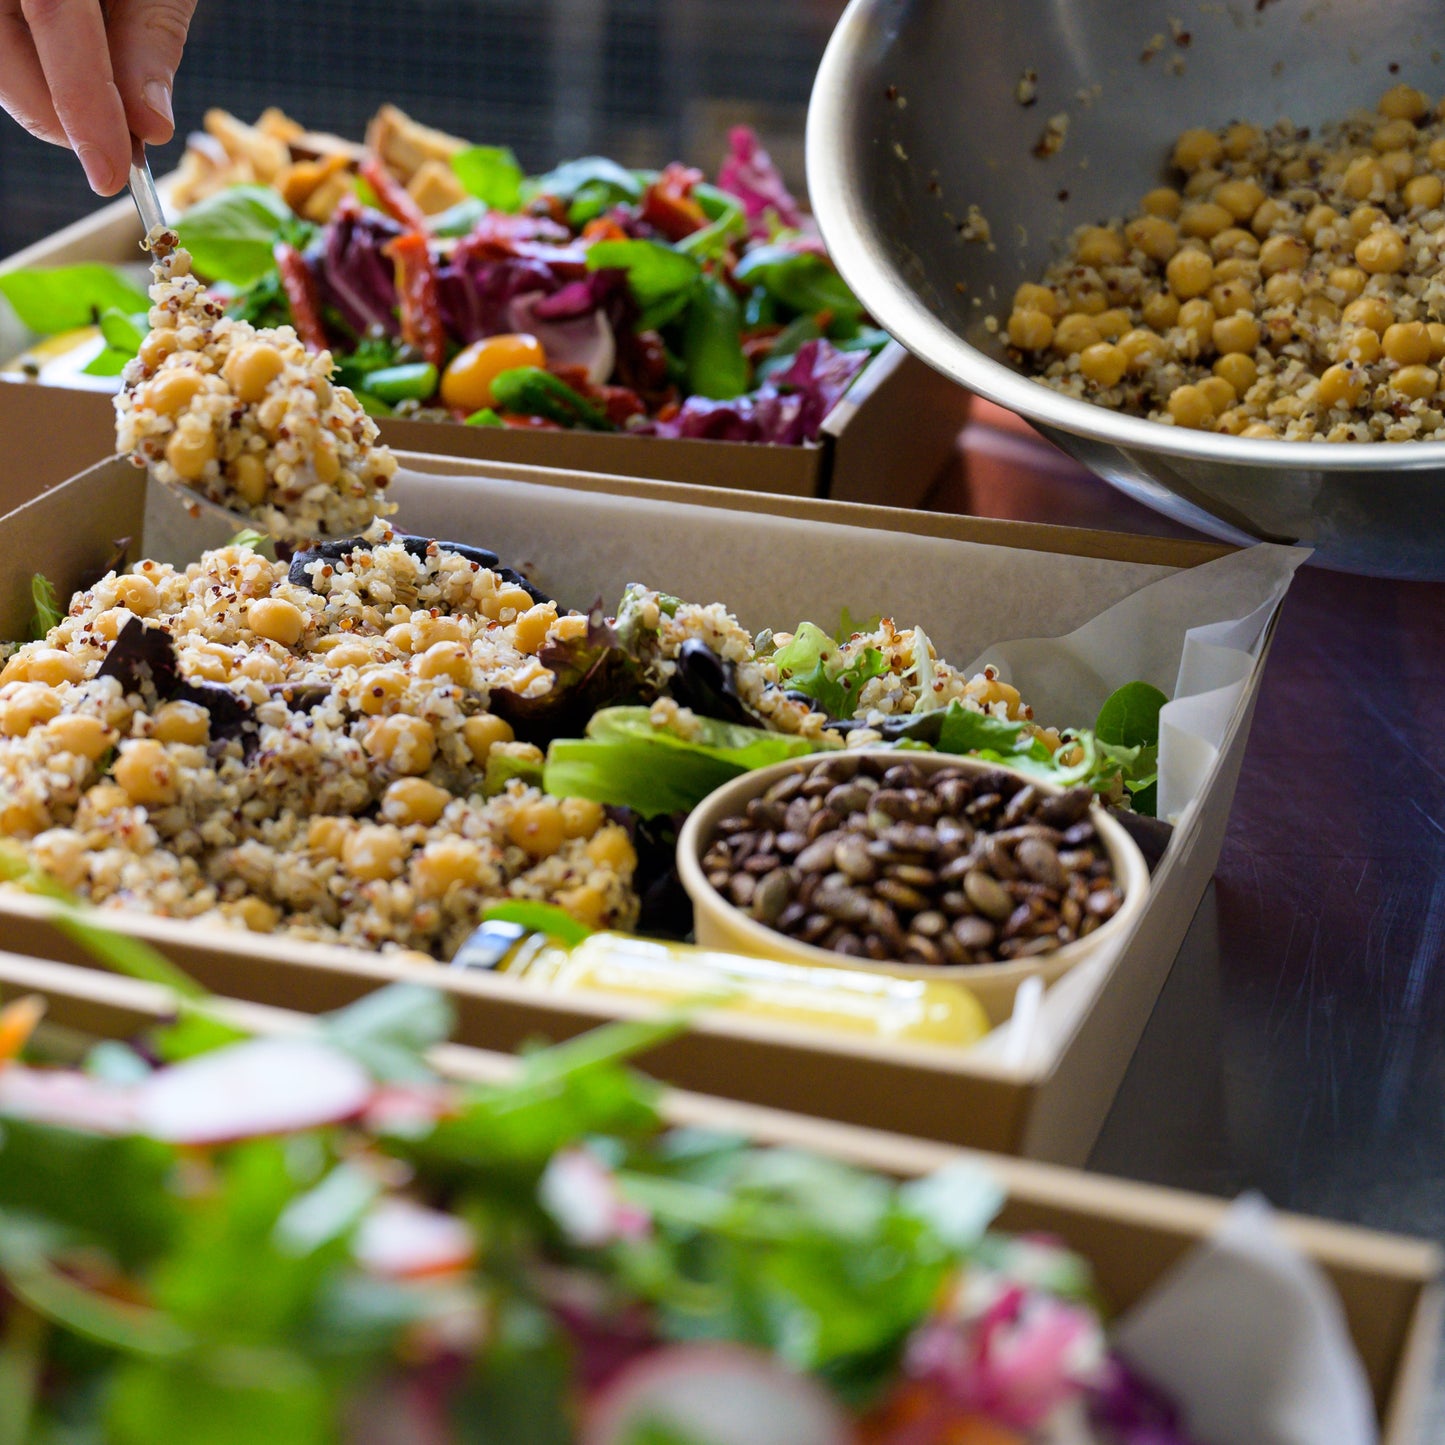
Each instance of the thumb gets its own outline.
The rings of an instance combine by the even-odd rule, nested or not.
[[[131,131],[146,143],[163,144],[174,132],[171,93],[196,0],[113,0],[108,8],[107,27],[113,70]]]

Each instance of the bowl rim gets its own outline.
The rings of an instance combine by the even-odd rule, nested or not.
[[[1135,925],[1150,895],[1150,873],[1142,853],[1122,825],[1095,803],[1090,810],[1125,895],[1118,911],[1095,931],[1050,952],[1021,959],[966,966],[913,964],[898,960],[876,961],[839,953],[795,940],[755,920],[712,887],[701,866],[701,855],[711,836],[703,837],[703,816],[746,802],[789,773],[808,771],[841,755],[917,762],[928,768],[959,767],[971,772],[1003,772],[1050,795],[1066,791],[1061,785],[976,756],[874,747],[808,754],[745,773],[714,790],[689,813],[679,834],[676,852],[679,876],[696,912],[702,899],[721,908],[732,926],[766,957],[821,966],[853,968],[905,978],[954,981],[966,987],[1010,984],[1038,974],[1051,983]]]
[[[944,323],[880,260],[881,248],[872,243],[879,231],[841,179],[847,173],[848,141],[861,94],[854,61],[876,49],[880,27],[871,19],[873,10],[897,8],[896,0],[851,0],[828,41],[811,93],[805,133],[805,163],[810,205],[830,255],[846,283],[882,327],[928,365],[973,392],[1042,426],[1123,449],[1207,464],[1224,464],[1267,471],[1354,472],[1445,471],[1445,441],[1336,443],[1246,439],[1225,434],[1191,430],[1128,415],[1057,393],[989,356]]]

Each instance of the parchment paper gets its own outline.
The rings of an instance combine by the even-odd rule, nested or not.
[[[1263,1198],[1246,1194],[1231,1207],[1216,1233],[1186,1257],[1117,1323],[1112,1336],[1124,1358],[1181,1404],[1191,1435],[1208,1445],[1375,1445],[1377,1429],[1368,1381],[1345,1325],[1339,1301],[1324,1274],[1284,1238]]]

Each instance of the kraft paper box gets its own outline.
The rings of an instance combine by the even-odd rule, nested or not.
[[[657,1075],[678,1087],[956,1143],[1075,1164],[1088,1155],[1217,859],[1278,603],[1301,553],[1268,546],[1239,552],[1216,546],[726,493],[718,490],[410,456],[395,489],[403,528],[493,547],[567,604],[585,608],[636,580],[701,601],[726,601],[749,628],[880,612],[923,625],[943,655],[961,663],[999,658],[1046,723],[1088,722],[1114,685],[1144,676],[1176,696],[1164,715],[1161,781],[1167,810],[1178,815],[1173,839],[1136,928],[968,1051],[849,1037],[714,1012],[654,1057]],[[0,573],[0,637],[28,634],[31,572],[44,571],[64,596],[101,574],[121,537],[134,539],[133,555],[165,555],[142,473],[114,460],[46,493],[3,518],[8,569]],[[112,925],[151,939],[216,992],[313,1012],[332,1008],[418,966],[390,956],[107,910]],[[563,1038],[606,1018],[647,1013],[646,1004],[593,994],[554,995],[517,979],[437,970],[433,979],[456,998],[465,1043],[510,1052],[533,1037]],[[7,891],[0,900],[8,948],[82,964],[85,956],[50,925],[42,902]]]
[[[1202,1258],[1215,1241],[1240,1237],[1250,1223],[1255,1250],[1267,1249],[1292,1291],[1281,1290],[1278,1274],[1267,1279],[1270,1295],[1287,1294],[1286,1309],[1300,1306],[1300,1289],[1313,1285],[1321,1330],[1335,1345],[1326,1380],[1289,1368],[1301,1364],[1298,1322],[1266,1346],[1290,1362],[1278,1362],[1270,1419],[1287,1418],[1299,1440],[1309,1414],[1311,1445],[1337,1445],[1344,1422],[1320,1425],[1320,1411],[1352,1390],[1359,1412],[1352,1438],[1378,1430],[1379,1445],[1425,1445],[1418,1432],[1433,1374],[1442,1318],[1441,1253],[1434,1244],[1291,1216],[1269,1216],[1261,1241],[1258,1202],[1229,1207],[1218,1200],[841,1125],[671,1089],[660,1102],[667,1121],[805,1149],[903,1179],[966,1163],[988,1174],[1006,1197],[997,1222],[1004,1230],[1055,1235],[1090,1260],[1103,1300],[1117,1319],[1116,1342],[1184,1404],[1195,1402],[1188,1420],[1203,1432],[1203,1414],[1240,1413],[1241,1397],[1270,1387],[1256,1357],[1237,1375],[1219,1325],[1249,1283],[1249,1257],[1236,1252],[1211,1295],[1201,1288]],[[176,998],[162,987],[0,952],[0,999],[24,992],[43,996],[55,1052],[73,1057],[97,1038],[127,1039],[175,1013]],[[445,1076],[482,1084],[506,1079],[515,1063],[508,1057],[447,1043],[435,1049],[431,1062]],[[218,1012],[244,1031],[264,1035],[303,1035],[311,1020],[283,1009],[225,1001]],[[1184,1332],[1158,1329],[1167,1296]]]
[[[476,428],[391,419],[380,421],[383,442],[400,449],[806,497],[822,497],[900,507],[917,506],[954,452],[969,400],[967,393],[891,342],[826,418],[817,445],[791,447],[564,432]],[[7,501],[22,478],[44,477],[47,485],[104,458],[112,450],[113,420],[106,383],[78,377],[75,386],[48,387],[0,375],[0,429],[9,453],[0,467],[0,505]],[[133,204],[125,198],[0,262],[0,271],[95,262],[136,267],[138,285],[145,282],[140,226]],[[47,430],[24,424],[31,407],[52,416],[58,403],[34,395],[44,391],[59,392],[66,439],[62,454],[46,442]],[[17,355],[30,340],[0,298],[0,365]],[[164,199],[168,180],[158,182]]]

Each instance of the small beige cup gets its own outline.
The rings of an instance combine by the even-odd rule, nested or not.
[[[800,942],[762,924],[721,896],[707,880],[700,862],[722,819],[742,813],[748,802],[766,792],[777,781],[795,772],[807,772],[838,754],[824,752],[744,774],[710,794],[687,818],[678,840],[678,874],[693,904],[697,943],[704,946],[795,963],[837,965],[927,980],[951,979],[968,987],[977,997],[996,1026],[1010,1017],[1017,988],[1026,978],[1037,977],[1049,984],[1129,931],[1145,908],[1150,879],[1143,855],[1121,825],[1099,806],[1093,809],[1092,820],[1107,851],[1124,899],[1118,911],[1094,932],[1051,953],[1015,961],[960,967],[871,961],[843,955]],[[891,762],[906,761],[927,770],[955,768],[971,771],[1014,771],[993,763],[949,754],[865,749],[855,755],[885,757]],[[1016,776],[1051,795],[1064,791],[1059,786],[1015,772]]]

